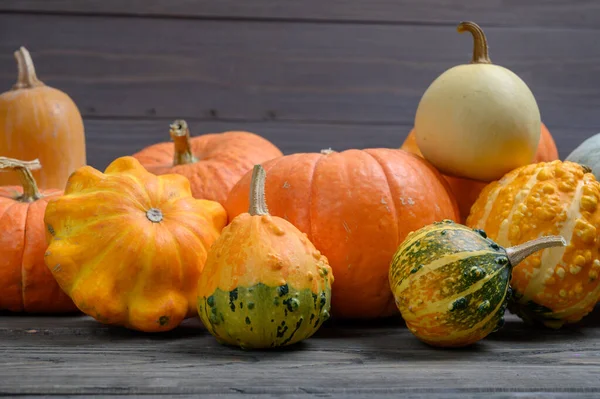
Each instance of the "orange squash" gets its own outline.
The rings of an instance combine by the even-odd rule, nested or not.
[[[600,259],[598,235],[600,228],[600,185],[587,168],[575,163],[557,161],[533,164],[511,171],[498,181],[486,186],[475,203],[467,220],[467,226],[484,230],[492,240],[504,247],[520,244],[543,235],[561,235],[567,242],[567,247],[547,249],[531,256],[514,268],[511,283],[516,293],[508,308],[530,322],[541,322],[550,327],[558,328],[564,324],[577,322],[592,310],[600,298]]]
[[[212,200],[224,204],[230,190],[244,174],[251,170],[254,165],[283,155],[277,147],[267,140],[253,133],[242,131],[233,131],[215,134],[207,134],[191,138],[187,123],[183,120],[176,120],[170,127],[170,133],[173,143],[161,143],[150,146],[132,155],[150,172],[159,175],[167,173],[175,173],[183,175],[190,180],[192,193],[195,198]]]
[[[254,169],[250,194],[252,201],[248,211],[239,215],[228,225],[212,247],[198,285],[198,313],[205,326],[219,342],[244,348],[266,348],[289,345],[311,337],[329,317],[332,284],[334,280],[327,258],[320,253],[301,231],[286,220],[270,215],[264,197],[265,170],[258,164]]]
[[[489,183],[470,179],[451,176],[447,175],[443,175],[448,182],[455,196],[458,203],[462,222],[466,221],[472,206],[481,192],[481,190]],[[558,151],[552,136],[545,125],[541,123],[541,135],[536,155],[532,163],[545,162],[549,162],[558,159]],[[423,157],[418,147],[413,128],[400,148]]]
[[[32,171],[33,176],[41,189],[55,188],[63,190],[70,174],[77,168],[86,164],[86,156],[85,137],[83,121],[76,105],[68,95],[61,91],[46,85],[37,78],[33,62],[28,51],[22,46],[15,54],[18,64],[19,73],[17,82],[10,91],[0,94],[0,155],[18,159],[38,159],[44,168]],[[15,185],[20,182],[15,174],[1,174],[0,185]]]
[[[196,299],[197,283],[210,247],[226,224],[226,212],[220,204],[212,201],[193,199],[187,178],[180,175],[156,176],[148,172],[133,157],[122,157],[112,162],[104,173],[85,165],[73,173],[68,182],[65,194],[49,202],[45,216],[49,246],[44,260],[62,289],[71,297],[80,310],[101,322],[149,332],[170,330],[179,325],[184,318],[196,315]]]
[[[77,309],[71,300],[60,288],[44,263],[44,254],[46,249],[45,228],[43,218],[48,201],[62,194],[60,190],[39,190],[31,172],[41,167],[39,161],[24,162],[14,159],[0,157],[0,172],[12,172],[20,178],[22,186],[0,186],[0,225],[2,229],[0,236],[0,310],[7,310],[15,312],[50,313],[75,312]]]
[[[384,149],[368,149],[339,152],[327,151],[320,153],[293,154],[263,163],[267,176],[265,194],[271,215],[286,219],[307,235],[309,240],[327,257],[336,279],[335,288],[332,293],[332,318],[369,319],[399,314],[388,284],[388,271],[393,254],[409,232],[438,220],[447,219],[458,220],[458,208],[447,184],[436,169],[423,159],[402,150]],[[251,173],[247,173],[231,191],[226,206],[230,220],[248,210]]]

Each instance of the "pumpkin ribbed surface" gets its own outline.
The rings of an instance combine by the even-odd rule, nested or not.
[[[172,330],[185,318],[196,314],[196,295],[197,283],[210,247],[219,235],[227,220],[224,208],[216,202],[192,198],[188,179],[179,175],[156,176],[147,172],[133,157],[124,157],[113,161],[103,173],[87,166],[80,168],[70,177],[64,196],[51,199],[47,207],[45,218],[49,243],[45,259],[57,282],[83,312],[106,324],[114,324],[148,332]]]
[[[564,324],[578,321],[593,309],[600,296],[600,263],[598,245],[598,233],[600,226],[600,210],[597,205],[600,198],[600,185],[591,173],[578,163],[555,161],[524,166],[508,173],[502,179],[487,186],[473,206],[471,214],[467,220],[468,226],[485,230],[490,237],[500,245],[507,246],[519,244],[539,236],[556,234],[564,237],[568,243],[567,247],[545,249],[528,258],[514,269],[511,283],[516,292],[509,308],[528,321],[540,321],[550,327],[559,327]]]
[[[195,198],[211,200],[224,204],[231,189],[244,174],[252,169],[254,165],[284,155],[276,146],[266,139],[254,133],[243,131],[231,131],[220,133],[205,134],[189,138],[189,130],[185,121],[178,120],[171,127],[173,142],[158,143],[145,148],[133,155],[148,171],[157,175],[168,174],[181,174],[189,179],[192,193]]]
[[[388,268],[394,252],[409,232],[444,218],[458,220],[458,208],[447,184],[436,169],[421,158],[402,150],[382,149],[368,149],[337,152],[294,154],[269,161],[263,165],[269,177],[266,181],[265,195],[271,214],[287,220],[307,235],[309,239],[327,258],[337,280],[332,295],[332,317],[351,319],[366,319],[390,316],[398,313],[388,285]],[[225,206],[230,219],[246,211],[249,203],[248,192],[251,177],[248,173],[233,188]]]
[[[44,262],[44,254],[47,246],[45,237],[44,214],[48,201],[63,194],[60,190],[39,190],[31,172],[35,168],[27,166],[33,164],[37,169],[42,168],[38,161],[26,162],[0,157],[0,171],[12,169],[22,182],[22,186],[0,186],[0,225],[2,229],[0,236],[0,310],[7,310],[15,312],[48,313],[75,312],[77,309],[71,300],[60,288]]]
[[[401,314],[411,332],[424,342],[437,346],[463,346],[476,342],[501,326],[510,290],[508,286],[511,270],[506,251],[485,237],[485,233],[476,232],[466,227],[447,220],[430,225],[408,235],[407,239],[400,245],[391,263],[389,274],[390,286]]]

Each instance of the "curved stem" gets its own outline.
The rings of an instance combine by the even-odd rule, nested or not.
[[[19,50],[14,52],[14,56],[17,62],[18,68],[18,78],[16,83],[13,87],[13,90],[28,88],[32,88],[45,85],[44,83],[37,78],[33,62],[29,52],[25,47],[20,47]]]
[[[19,175],[23,189],[23,194],[16,200],[23,202],[34,202],[42,197],[31,171],[32,170],[42,169],[39,160],[27,161],[22,161],[10,158],[0,157],[0,171],[16,171]]]
[[[491,61],[489,57],[487,40],[485,35],[483,31],[480,26],[473,22],[468,21],[462,22],[458,25],[457,30],[459,33],[470,32],[472,35],[474,40],[473,51],[473,57],[471,61],[472,64],[491,64]]]
[[[253,216],[260,215],[268,215],[269,213],[265,198],[265,185],[266,173],[264,169],[261,165],[255,165],[253,169],[250,191],[250,199],[249,214]]]
[[[176,165],[188,164],[197,162],[199,160],[192,154],[189,129],[186,120],[175,120],[170,126],[170,135],[175,145],[173,164]]]
[[[524,260],[525,258],[542,249],[567,245],[566,240],[561,236],[544,236],[506,249],[507,256],[512,267],[514,267]]]

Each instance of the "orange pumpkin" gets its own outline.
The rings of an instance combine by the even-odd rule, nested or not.
[[[393,254],[409,232],[438,220],[447,219],[458,220],[458,208],[447,184],[436,169],[421,158],[402,150],[384,149],[366,149],[341,152],[325,151],[321,153],[293,154],[263,163],[267,176],[265,194],[271,215],[286,219],[307,235],[309,239],[328,260],[336,280],[335,288],[332,293],[332,318],[374,318],[399,314],[388,283],[388,271]],[[230,220],[248,210],[251,173],[247,173],[233,188],[226,204]]]
[[[549,163],[538,163],[519,168],[508,173],[502,179],[487,186],[473,206],[472,211],[467,220],[467,226],[484,230],[492,240],[504,247],[520,244],[543,235],[560,235],[566,239],[568,247],[547,249],[531,256],[514,268],[511,283],[515,293],[509,308],[527,321],[539,321],[550,327],[559,327],[566,323],[577,322],[593,309],[600,297],[600,259],[598,235],[600,228],[600,185],[587,168],[572,162],[562,162],[557,160]]]
[[[73,173],[68,182],[65,194],[50,201],[45,214],[49,245],[44,259],[59,284],[81,310],[101,322],[149,332],[170,330],[176,327],[184,318],[196,315],[196,297],[197,283],[210,247],[226,224],[226,212],[221,205],[213,201],[194,199],[191,195],[189,181],[181,175],[156,176],[148,172],[133,157],[124,157],[113,161],[103,173],[86,165]]]
[[[443,175],[450,185],[458,203],[462,222],[465,222],[473,204],[477,199],[481,190],[489,183],[470,179],[451,176],[447,175]],[[541,135],[536,155],[532,163],[553,161],[558,159],[558,151],[552,136],[544,124],[542,122],[541,127]],[[413,129],[409,134],[400,148],[423,157],[418,147]]]
[[[24,162],[0,156],[0,172],[12,171],[20,178],[22,186],[0,186],[0,225],[2,229],[0,236],[0,309],[16,312],[47,313],[73,312],[77,309],[71,300],[60,288],[44,263],[44,253],[46,249],[45,228],[43,218],[48,201],[62,194],[59,190],[39,190],[30,170],[41,168],[39,161]]]
[[[176,120],[170,127],[170,133],[173,143],[161,143],[150,146],[133,155],[150,172],[159,175],[167,173],[175,173],[183,175],[190,180],[193,197],[211,200],[224,204],[228,194],[235,183],[247,172],[252,169],[254,165],[283,155],[279,149],[267,140],[253,133],[241,131],[233,131],[216,134],[207,134],[191,138],[187,123],[183,120]]]
[[[76,105],[68,95],[61,91],[46,85],[37,78],[29,52],[22,46],[15,54],[18,64],[19,73],[17,82],[12,89],[0,95],[0,155],[18,159],[39,159],[44,168],[32,171],[33,176],[41,189],[54,188],[63,190],[70,174],[77,168],[86,164],[86,151],[83,121]],[[15,185],[20,182],[15,174],[1,174],[0,185]]]

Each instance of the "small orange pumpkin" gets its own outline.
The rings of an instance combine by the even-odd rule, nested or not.
[[[15,54],[17,60],[19,73],[17,82],[12,89],[0,95],[0,155],[18,159],[38,159],[44,168],[31,172],[40,189],[58,189],[63,190],[70,174],[77,168],[86,164],[86,152],[83,120],[76,105],[68,95],[61,91],[46,85],[38,79],[29,52],[22,46]],[[0,178],[0,185],[15,185],[20,182],[14,174],[3,174]]]
[[[77,309],[71,300],[61,289],[44,263],[44,254],[46,247],[45,228],[43,218],[48,201],[62,194],[60,190],[39,190],[31,171],[41,168],[39,161],[24,162],[14,159],[0,157],[0,172],[13,171],[20,178],[22,186],[0,186],[0,225],[2,229],[0,236],[0,310],[7,310],[15,312],[48,313],[75,312]]]
[[[470,212],[472,206],[482,190],[488,183],[470,179],[451,176],[447,175],[443,175],[448,182],[456,198],[460,211],[462,223],[464,223]],[[541,134],[537,152],[532,163],[545,162],[549,162],[558,159],[558,151],[552,136],[544,124],[541,122]],[[409,134],[400,148],[422,157],[423,156],[418,147],[413,129]]]
[[[558,328],[564,324],[577,322],[592,310],[600,298],[600,258],[598,233],[600,229],[600,185],[587,168],[575,163],[558,161],[539,163],[515,169],[499,180],[485,187],[475,204],[467,220],[467,226],[484,230],[490,238],[500,245],[505,247],[517,245],[544,235],[560,235],[568,242],[567,247],[546,249],[531,256],[514,268],[511,283],[515,294],[508,308],[529,322],[543,322],[546,326]]]
[[[289,345],[311,337],[329,317],[331,286],[334,280],[327,258],[320,253],[301,231],[286,220],[270,215],[264,197],[265,171],[258,165],[253,169],[252,184],[250,194],[252,200],[248,212],[238,215],[224,230],[210,250],[207,261],[198,285],[198,312],[201,320],[211,333],[219,342],[244,348],[265,348]]]
[[[156,176],[148,172],[132,157],[122,157],[112,162],[104,173],[85,165],[73,173],[68,182],[65,194],[50,201],[45,214],[49,245],[44,259],[59,284],[81,310],[101,322],[149,332],[170,330],[179,325],[184,318],[196,315],[196,297],[197,283],[210,247],[226,224],[226,212],[218,202],[195,199],[191,196],[189,181],[181,175]]]
[[[243,131],[232,131],[216,134],[207,134],[191,138],[187,123],[183,120],[176,120],[170,127],[170,133],[173,143],[161,143],[150,146],[133,155],[149,172],[156,174],[175,173],[180,174],[188,178],[190,182],[193,196],[196,198],[212,200],[224,204],[231,189],[244,174],[251,170],[254,165],[284,155],[277,147],[262,137],[252,133]]]

